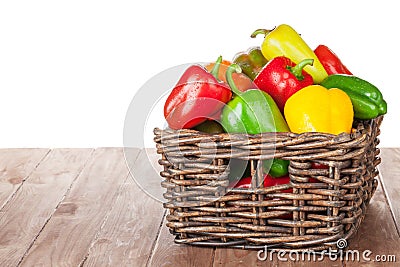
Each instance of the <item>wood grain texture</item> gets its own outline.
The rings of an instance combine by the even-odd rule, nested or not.
[[[170,266],[179,267],[194,266],[198,267],[207,266],[207,267],[212,266],[213,261],[214,249],[212,248],[208,248],[198,247],[186,245],[182,245],[174,243],[174,237],[170,233],[168,229],[165,225],[166,222],[164,218],[160,233],[157,240],[151,257],[148,266]]]
[[[161,204],[146,194],[129,176],[122,148],[103,148],[95,151],[89,149],[0,149],[0,185],[3,207],[0,211],[0,266],[96,266],[269,266],[398,266],[400,259],[400,236],[396,229],[399,219],[399,204],[400,148],[392,149],[382,149],[382,162],[380,169],[382,182],[371,201],[365,218],[359,230],[349,242],[349,249],[360,251],[371,250],[371,260],[378,255],[395,255],[396,262],[379,263],[375,261],[331,261],[328,257],[321,262],[296,261],[278,261],[276,253],[271,261],[260,261],[257,257],[257,251],[205,248],[175,244],[173,238],[165,224],[164,211]],[[130,155],[138,162],[131,167],[139,168],[140,172],[134,172],[142,177],[151,177],[152,165],[145,161],[149,158],[155,162],[158,158],[152,151],[142,151],[136,158],[137,150]],[[159,186],[159,181],[151,180],[146,186]],[[160,188],[153,188],[154,193]]]
[[[142,150],[137,159],[132,167],[132,174],[135,178],[135,182],[140,188],[144,189],[145,192],[161,202],[164,202],[163,194],[165,193],[165,188],[161,187],[162,178],[160,176],[160,172],[164,169],[158,164],[158,160],[162,157],[156,153],[156,149],[147,148]]]
[[[344,261],[346,266],[376,266],[378,263],[373,260],[376,255],[396,255],[397,263],[385,263],[384,266],[398,266],[398,262],[400,261],[400,237],[397,232],[395,226],[391,213],[381,186],[379,185],[371,201],[367,210],[366,216],[358,231],[353,238],[349,240],[349,250],[358,250],[360,253],[361,262]],[[372,253],[369,257],[371,261],[362,260],[362,252],[370,249]]]
[[[29,175],[37,166],[40,162],[50,150],[48,149],[0,149],[0,211],[7,202],[15,193]]]
[[[77,266],[81,264],[87,255],[90,245],[96,237],[96,235],[100,230],[103,223],[117,196],[118,190],[125,180],[128,174],[128,171],[124,160],[122,148],[102,148],[95,151],[90,161],[79,176],[66,197],[61,203],[51,219],[33,245],[22,262],[22,266]]]
[[[217,248],[215,251],[215,255],[213,265],[213,267],[232,266],[278,266],[278,262],[275,256],[273,254],[272,261],[269,255],[264,253],[265,252],[260,253],[261,259],[265,256],[265,260],[258,260],[258,251],[245,250],[235,249],[231,249]]]
[[[91,245],[85,266],[145,266],[151,253],[152,246],[155,241],[163,218],[164,210],[162,204],[143,192],[130,175],[118,192],[118,197],[113,208],[108,215],[106,221],[95,242]],[[136,167],[141,169],[145,175],[160,170],[153,170],[150,165],[146,163],[145,151],[143,149],[137,159]]]
[[[72,183],[80,173],[91,154],[92,149],[56,149],[51,151],[25,182],[10,201],[4,207],[0,219],[0,261],[3,266],[16,266],[40,232],[53,214],[56,208],[70,188]]]
[[[248,250],[230,249],[216,248],[213,267],[228,266],[316,266],[314,267],[323,266],[331,266],[333,267],[342,266],[343,262],[339,260],[335,261],[331,261],[327,256],[323,257],[316,254],[315,256],[310,254],[310,260],[308,260],[308,254],[304,254],[305,261],[302,260],[302,254],[290,253],[289,252],[269,251],[266,254],[264,249],[260,251],[254,250],[252,251]]]
[[[390,207],[396,224],[398,233],[400,234],[400,167],[400,148],[381,148],[381,154],[382,162],[379,167],[383,187]]]
[[[275,251],[273,252],[269,251],[266,255],[264,251],[261,254],[257,251],[240,250],[232,249],[217,249],[215,253],[215,257],[213,267],[226,266],[313,266],[317,267],[321,266],[328,266],[337,267],[343,265],[342,261],[338,260],[336,261],[332,261],[327,257],[322,257],[319,255],[310,255],[310,260],[308,260],[308,254],[304,254],[305,259],[303,262],[302,257],[304,257],[300,254],[286,252],[278,255],[281,252]],[[258,253],[260,258],[258,258]]]

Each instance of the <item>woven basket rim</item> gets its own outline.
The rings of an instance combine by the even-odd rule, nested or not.
[[[368,133],[368,129],[364,128],[364,123],[373,122],[379,126],[383,119],[384,115],[381,115],[373,119],[367,120],[356,119],[351,130],[351,133],[346,133],[334,134],[322,132],[306,132],[302,133],[286,132],[265,132],[257,134],[241,133],[209,133],[203,132],[193,129],[174,129],[168,128],[162,129],[156,126],[153,130],[153,134],[157,135],[164,132],[169,133],[174,133],[183,136],[186,134],[196,135],[210,137],[220,136],[224,139],[231,137],[235,139],[245,136],[251,138],[261,138],[265,137],[278,136],[296,138],[305,138],[317,136],[322,136],[333,139],[336,138],[342,138],[351,139],[356,138],[360,134]]]

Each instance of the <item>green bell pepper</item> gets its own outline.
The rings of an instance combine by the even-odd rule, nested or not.
[[[243,73],[247,75],[251,80],[255,80],[254,79],[261,70],[267,63],[268,61],[263,55],[261,51],[260,47],[253,47],[244,52],[239,53],[233,58],[233,63],[235,63],[241,67]]]
[[[206,121],[194,127],[193,129],[203,132],[211,134],[215,134],[222,133],[224,132],[223,128],[220,124],[213,120],[206,120]]]
[[[354,111],[354,117],[360,119],[372,119],[376,117],[387,113],[387,104],[378,88],[369,82],[355,76],[343,74],[333,74],[324,79],[321,83],[321,85],[328,89],[332,88],[336,88],[340,89],[346,93],[350,98],[352,102]]]
[[[270,95],[265,92],[258,89],[251,89],[244,92],[239,91],[232,78],[232,72],[241,72],[241,68],[236,64],[232,64],[228,69],[226,73],[226,79],[233,92],[236,96],[223,108],[221,116],[221,123],[226,132],[231,133],[240,133],[257,134],[265,132],[290,132],[289,128],[278,107]],[[264,161],[263,164],[265,169],[270,169],[270,176],[279,177],[288,174],[288,162],[280,159],[274,159],[273,161],[269,160]]]
[[[280,177],[284,176],[288,174],[288,171],[289,161],[280,159],[275,159],[271,162],[268,161],[264,162],[264,168],[268,167],[270,168],[269,173],[270,176],[275,177]]]

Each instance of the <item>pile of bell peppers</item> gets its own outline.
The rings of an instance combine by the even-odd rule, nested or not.
[[[167,99],[164,108],[164,115],[170,128],[175,129],[189,128],[212,134],[226,133],[238,133],[257,134],[267,132],[292,132],[296,133],[317,132],[336,134],[351,132],[354,119],[363,120],[372,119],[387,113],[387,105],[380,91],[376,86],[352,73],[332,50],[322,43],[313,50],[291,26],[282,24],[272,30],[258,29],[251,34],[252,39],[259,35],[265,35],[260,47],[254,47],[244,52],[238,53],[231,62],[219,57],[217,61],[204,67],[199,65],[190,66],[183,74]],[[265,176],[264,186],[271,186],[289,182],[288,173],[289,161],[278,159],[263,161]],[[235,186],[241,188],[250,187],[251,179],[247,171]],[[231,167],[231,173],[236,173],[234,163]],[[231,179],[237,181],[238,176]]]

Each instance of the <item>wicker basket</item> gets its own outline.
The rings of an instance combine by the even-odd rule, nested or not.
[[[377,136],[383,116],[372,120],[355,122],[352,133],[336,135],[321,133],[268,133],[256,135],[234,134],[216,134],[212,135],[192,130],[154,130],[157,152],[163,156],[158,163],[165,168],[160,174],[164,179],[161,184],[166,190],[164,207],[169,210],[167,217],[167,225],[175,236],[175,242],[196,245],[252,249],[271,248],[289,250],[313,250],[318,251],[336,248],[336,242],[340,239],[348,239],[356,232],[364,218],[367,206],[378,184],[376,177],[378,173],[377,166],[380,162]],[[289,170],[290,184],[268,187],[256,187],[263,175],[259,162],[273,157],[290,160]],[[228,181],[229,163],[231,158],[246,160],[250,162],[252,177],[252,189],[233,189],[228,193]],[[312,162],[328,165],[327,169],[312,169]],[[292,192],[285,193],[281,191],[292,187]],[[309,183],[310,176],[319,182]]]

